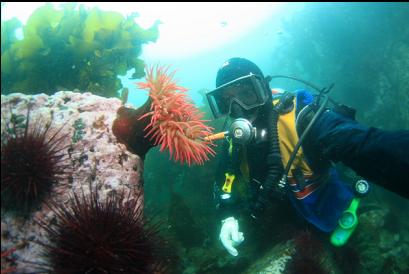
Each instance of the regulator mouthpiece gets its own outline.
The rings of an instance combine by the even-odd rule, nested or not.
[[[232,138],[233,143],[244,145],[248,144],[255,140],[265,140],[267,136],[267,132],[265,129],[261,130],[257,130],[257,128],[252,126],[252,124],[247,120],[243,118],[238,118],[233,121],[230,126],[228,131],[217,133],[203,138],[207,141],[211,141],[223,139],[226,137]]]
[[[234,120],[229,129],[229,134],[231,137],[234,143],[241,144],[247,144],[251,142],[255,137],[256,133],[256,128],[252,126],[252,125],[248,120],[241,118],[239,118]]]

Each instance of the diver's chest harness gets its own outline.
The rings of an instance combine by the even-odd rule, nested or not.
[[[287,190],[292,189],[296,198],[302,199],[315,190],[318,184],[305,184],[306,178],[301,170],[297,167],[291,171],[292,176],[289,176],[290,170],[296,158],[302,143],[318,116],[323,112],[328,99],[326,97],[319,107],[315,103],[306,106],[299,112],[296,120],[295,118],[295,95],[289,92],[285,92],[273,100],[273,106],[269,114],[268,120],[270,121],[267,129],[261,129],[254,127],[248,120],[241,118],[234,120],[231,124],[228,131],[228,136],[231,140],[232,146],[242,146],[256,142],[270,142],[267,153],[266,161],[267,169],[267,174],[262,184],[256,180],[258,189],[254,207],[261,213],[264,209],[274,198],[283,199]],[[298,142],[293,142],[293,149],[291,153],[284,156],[284,162],[280,150],[279,130],[278,128],[280,116],[284,116],[290,113],[294,115],[289,118],[295,120],[292,127],[293,135],[296,134],[299,123],[306,124],[303,122],[309,120],[309,125],[303,126],[302,135],[298,138]],[[222,189],[224,193],[230,193],[234,175],[226,172],[226,180]],[[239,156],[233,153],[231,156],[235,158]],[[287,135],[287,133],[281,133],[282,129],[280,129],[281,135]],[[237,163],[237,158],[232,160]],[[310,119],[305,119],[308,115]],[[257,217],[255,213],[253,217]]]

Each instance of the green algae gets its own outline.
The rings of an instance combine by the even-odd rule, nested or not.
[[[1,91],[3,95],[16,92],[27,93],[40,93],[52,94],[59,90],[72,90],[77,89],[83,92],[88,91],[101,96],[110,97],[119,97],[118,91],[123,87],[117,75],[125,75],[130,68],[136,70],[131,78],[139,78],[144,76],[144,62],[137,57],[142,53],[142,44],[156,41],[158,37],[158,22],[154,23],[149,29],[144,29],[134,22],[135,14],[126,18],[119,13],[110,11],[103,11],[97,8],[88,9],[81,5],[76,9],[76,4],[66,4],[63,9],[56,10],[51,4],[47,4],[34,11],[24,26],[15,18],[1,22]],[[23,39],[16,38],[16,32],[22,26]]]

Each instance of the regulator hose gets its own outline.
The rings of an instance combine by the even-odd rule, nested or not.
[[[283,167],[281,157],[279,144],[278,127],[278,123],[279,113],[276,109],[271,107],[272,101],[272,97],[269,106],[268,116],[267,118],[269,122],[267,128],[269,139],[270,144],[268,150],[267,159],[267,163],[268,169],[266,178],[264,182],[259,189],[257,199],[254,205],[252,210],[251,215],[254,219],[258,219],[263,212],[267,205],[268,205],[274,200],[273,197],[275,197],[279,199],[283,199],[285,194],[285,190],[278,188],[278,183],[283,173],[284,168]]]

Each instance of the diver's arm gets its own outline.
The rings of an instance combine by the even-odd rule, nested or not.
[[[214,187],[214,195],[216,199],[216,207],[218,211],[219,218],[222,219],[229,217],[238,215],[239,208],[236,190],[234,186],[236,177],[236,169],[230,155],[229,150],[229,143],[226,141],[223,145],[223,149],[219,159],[219,164],[216,173],[216,179]],[[228,180],[231,180],[230,185],[228,185]]]
[[[387,131],[371,127],[366,127],[351,119],[345,117],[335,112],[327,110],[321,115],[313,126],[306,141],[313,143],[313,146],[322,152],[322,156],[327,159],[336,162],[340,161],[351,168],[358,174],[379,185],[404,197],[409,198],[409,130],[391,131]]]
[[[244,237],[243,233],[239,231],[239,223],[235,216],[237,216],[239,207],[234,194],[236,192],[234,187],[235,173],[235,164],[232,160],[230,151],[231,147],[226,141],[217,172],[215,187],[215,199],[216,197],[218,211],[221,223],[219,238],[222,244],[231,256],[237,256],[238,254],[237,245],[244,241]]]

